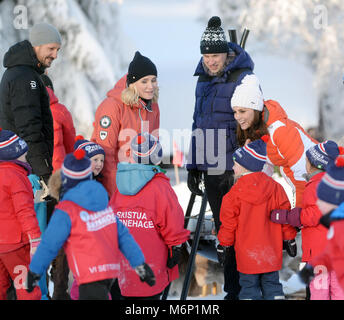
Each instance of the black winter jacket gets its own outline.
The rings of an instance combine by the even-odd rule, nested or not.
[[[46,179],[52,172],[52,161],[54,141],[53,120],[50,108],[48,93],[40,77],[44,70],[38,60],[30,42],[25,40],[12,46],[5,55],[3,63],[6,70],[3,75],[0,85],[0,127],[14,132],[20,137],[24,139],[28,145],[28,150],[27,159],[33,170],[33,173]]]

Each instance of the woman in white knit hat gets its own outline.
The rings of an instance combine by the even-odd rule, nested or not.
[[[235,118],[238,124],[237,129],[237,137],[239,145],[241,146],[259,138],[266,133],[270,134],[270,139],[267,143],[267,152],[268,162],[272,165],[280,167],[281,174],[292,188],[294,196],[292,207],[302,205],[302,196],[306,182],[304,176],[306,172],[305,159],[305,153],[308,148],[314,145],[317,141],[310,137],[300,125],[294,121],[289,119],[285,111],[276,100],[264,100],[261,88],[258,80],[256,76],[252,74],[244,77],[240,85],[237,86],[232,96],[231,103]]]

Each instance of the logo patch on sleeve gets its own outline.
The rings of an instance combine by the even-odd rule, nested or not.
[[[103,116],[100,120],[100,126],[105,129],[109,127],[111,124],[111,120],[109,116]]]
[[[99,135],[101,140],[105,140],[107,138],[108,132],[106,131],[100,131]]]
[[[34,80],[30,81],[30,85],[32,90],[36,89],[37,87],[36,81],[32,81]]]

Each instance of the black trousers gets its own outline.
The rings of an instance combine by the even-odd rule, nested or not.
[[[212,211],[215,225],[216,232],[218,233],[221,224],[220,219],[220,212],[222,200],[223,196],[228,193],[234,182],[234,171],[225,171],[224,173],[216,175],[212,174],[204,173],[204,182],[206,193],[207,193],[208,201]],[[224,266],[224,291],[228,293],[225,299],[232,300],[238,300],[238,296],[240,291],[239,278],[239,273],[237,270],[236,260],[234,248],[232,247],[229,255],[226,259]]]
[[[79,285],[79,300],[109,300],[109,294],[113,281],[113,279],[104,279],[106,280],[102,280],[83,284]]]
[[[122,296],[121,293],[118,282],[118,279],[115,279],[111,288],[110,291],[112,298],[112,300],[160,300],[162,295],[162,292],[158,294],[153,296],[141,297],[130,297]]]

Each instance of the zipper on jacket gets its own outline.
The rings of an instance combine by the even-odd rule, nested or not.
[[[215,89],[215,94],[212,101],[211,108],[211,113],[213,113],[213,109],[214,103],[215,100],[217,95],[218,89]]]

